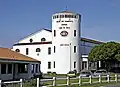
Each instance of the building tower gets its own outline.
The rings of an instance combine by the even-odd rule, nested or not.
[[[52,19],[52,39],[53,51],[54,49],[53,53],[53,57],[54,65],[55,65],[53,71],[59,74],[60,72],[61,74],[68,73],[70,71],[76,70],[78,73],[80,70],[80,46],[79,48],[80,44],[80,23],[81,15],[76,13],[66,11],[62,11],[64,12],[61,12],[53,14]]]

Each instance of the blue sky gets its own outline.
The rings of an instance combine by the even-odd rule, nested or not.
[[[30,34],[42,28],[46,28],[51,29],[51,17],[55,12],[59,12],[65,10],[67,5],[68,10],[71,11],[79,13],[82,15],[81,28],[81,33],[82,37],[92,38],[97,40],[104,41],[120,41],[120,0],[0,0],[0,46],[6,47],[10,47],[21,38]]]

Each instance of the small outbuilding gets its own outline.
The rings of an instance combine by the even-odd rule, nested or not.
[[[9,80],[22,79],[20,78],[25,79],[29,79],[35,76],[35,75],[39,75],[40,73],[40,61],[38,61],[32,58],[19,53],[11,50],[12,49],[4,48],[0,48],[0,79],[3,80]]]

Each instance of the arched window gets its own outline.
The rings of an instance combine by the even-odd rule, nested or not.
[[[33,39],[28,40],[30,41],[31,44],[33,41]]]
[[[42,49],[38,48],[37,47],[36,52],[40,52],[41,50]]]
[[[20,50],[18,49],[14,50],[17,52],[20,52]]]
[[[47,40],[45,38],[41,38],[41,42],[43,42]]]

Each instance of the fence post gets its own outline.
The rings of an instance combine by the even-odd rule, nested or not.
[[[110,80],[110,75],[107,75],[107,81],[109,84]]]
[[[53,77],[53,86],[56,86],[56,77]]]
[[[99,83],[101,83],[101,75],[99,75]]]
[[[70,85],[69,81],[70,83],[70,78],[68,76],[67,78],[67,85],[68,87]]]
[[[79,76],[79,86],[81,86],[82,82],[82,78],[83,77]]]
[[[2,80],[0,80],[0,87],[2,87]]]
[[[91,75],[89,76],[90,78],[89,82],[91,85],[92,81],[92,76]]]
[[[115,76],[115,82],[118,82],[118,77],[116,73]]]
[[[20,87],[23,87],[23,81],[24,80],[20,79]]]
[[[37,87],[41,86],[38,84],[40,84],[40,80],[41,79],[37,78]]]

